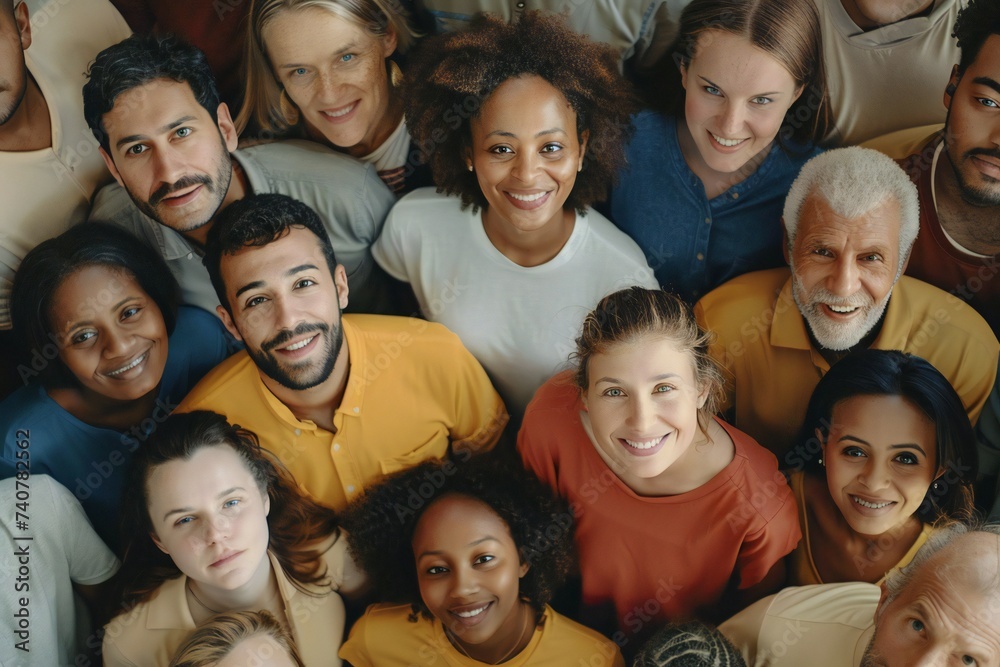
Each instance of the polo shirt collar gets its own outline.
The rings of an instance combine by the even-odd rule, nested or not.
[[[188,603],[186,593],[187,575],[181,575],[162,584],[155,595],[148,603],[147,629],[152,630],[192,629],[196,628]],[[298,592],[294,585],[287,577],[275,555],[268,549],[267,554],[274,573],[281,598],[285,602]],[[287,615],[294,631],[295,623],[291,615]]]
[[[821,357],[813,348],[808,334],[806,322],[795,303],[792,294],[792,279],[790,274],[774,303],[774,315],[770,335],[770,342],[773,347],[778,347],[814,351],[816,357]],[[905,277],[901,277],[893,288],[880,331],[870,348],[883,350],[906,349],[913,325],[913,313],[906,298]]]

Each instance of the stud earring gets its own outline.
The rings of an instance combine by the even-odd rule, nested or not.
[[[467,164],[467,168],[469,172],[473,172],[474,170],[473,164],[469,163]]]
[[[823,466],[825,466],[824,460],[821,456],[818,460],[818,463]]]
[[[940,482],[938,481],[934,481],[932,485],[932,489],[936,492],[940,492],[940,491],[942,487]]]

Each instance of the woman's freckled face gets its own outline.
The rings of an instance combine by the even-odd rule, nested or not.
[[[279,12],[264,28],[262,35],[275,77],[299,110],[310,133],[360,158],[378,148],[378,138],[386,134],[390,103],[390,88],[385,61],[396,49],[395,35],[376,36],[348,20],[322,8],[311,7],[299,10]]]

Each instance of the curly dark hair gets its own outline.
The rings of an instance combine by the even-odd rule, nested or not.
[[[223,255],[232,255],[247,247],[262,247],[274,242],[287,235],[293,226],[305,227],[315,235],[332,276],[336,273],[337,260],[328,233],[317,213],[306,204],[282,194],[265,193],[248,196],[227,206],[216,219],[208,233],[202,261],[209,274],[210,280],[223,307],[232,313],[221,274],[221,259]]]
[[[122,94],[158,79],[168,79],[189,85],[196,100],[216,123],[220,100],[214,77],[204,54],[197,48],[174,36],[148,36],[135,34],[101,51],[96,57],[88,72],[89,79],[83,88],[85,120],[103,149],[110,154],[110,138],[103,124],[103,116],[114,108],[116,99]]]
[[[992,35],[1000,35],[1000,5],[994,0],[970,0],[967,6],[959,12],[953,33],[961,52],[959,64],[959,73],[963,72],[974,62],[987,39]]]
[[[120,581],[125,605],[147,601],[164,582],[181,574],[171,557],[158,549],[151,538],[153,528],[149,513],[148,479],[154,467],[175,460],[188,460],[201,448],[213,446],[228,446],[234,449],[255,479],[261,491],[269,496],[271,504],[267,519],[269,531],[269,546],[294,585],[305,593],[311,594],[303,585],[310,584],[325,586],[330,580],[322,559],[321,544],[331,536],[339,535],[339,525],[334,512],[301,495],[292,476],[271,452],[261,447],[254,432],[229,424],[224,416],[209,410],[170,415],[132,456],[123,490],[120,523],[124,544]]]
[[[631,133],[630,115],[637,107],[634,91],[618,71],[618,57],[612,48],[574,32],[560,16],[530,10],[512,25],[493,15],[478,15],[466,31],[445,34],[430,39],[415,52],[407,69],[407,83],[403,95],[408,129],[429,163],[439,191],[461,196],[463,207],[486,208],[488,204],[474,173],[468,172],[463,158],[471,140],[470,120],[477,115],[488,97],[505,81],[520,76],[539,76],[561,92],[577,115],[577,136],[590,132],[583,167],[564,206],[582,213],[591,203],[604,200],[620,168],[626,163],[624,150]]]
[[[531,474],[492,455],[471,457],[467,462],[449,461],[426,462],[391,477],[381,484],[366,491],[364,496],[350,505],[342,515],[342,524],[350,536],[350,548],[356,560],[370,575],[382,600],[412,605],[414,622],[420,613],[429,619],[434,618],[420,597],[411,542],[417,525],[424,512],[441,498],[457,494],[478,500],[490,507],[507,525],[523,560],[531,566],[520,582],[520,595],[536,612],[536,622],[540,621],[544,609],[574,563],[573,517],[565,501],[557,498]]]

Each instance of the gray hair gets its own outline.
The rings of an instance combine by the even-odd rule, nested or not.
[[[783,214],[784,224],[790,251],[797,232],[800,214],[805,201],[810,195],[815,194],[823,199],[838,216],[848,219],[861,217],[893,197],[899,204],[901,216],[899,236],[899,274],[919,232],[919,201],[917,189],[908,176],[890,157],[876,150],[858,147],[847,147],[824,152],[806,163],[793,183],[786,198]]]
[[[992,534],[1000,537],[1000,524],[977,522],[951,521],[937,525],[926,542],[918,551],[910,563],[901,568],[895,568],[887,573],[885,578],[886,596],[886,604],[897,597],[911,582],[919,570],[939,552],[963,536],[978,533]],[[998,551],[998,562],[992,573],[981,568],[975,568],[976,572],[963,571],[970,575],[979,574],[982,579],[980,589],[987,593],[991,588],[994,595],[1000,595],[1000,551]]]

